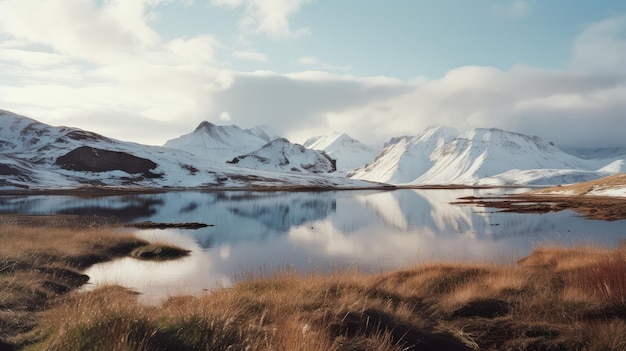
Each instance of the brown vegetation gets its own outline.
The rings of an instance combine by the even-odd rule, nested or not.
[[[586,195],[592,191],[598,191],[626,187],[626,174],[618,174],[592,181],[562,186],[558,186],[541,189],[521,194],[493,197],[478,197],[470,196],[461,198],[453,204],[498,208],[504,212],[537,213],[557,212],[564,210],[573,210],[583,215],[588,219],[607,220],[611,221],[615,220],[626,219],[626,197],[606,196],[598,196]]]
[[[626,246],[613,250],[589,247],[573,248],[548,247],[537,250],[514,266],[483,264],[459,264],[433,263],[372,276],[352,271],[302,276],[290,271],[270,277],[248,278],[229,288],[222,288],[197,297],[172,297],[160,306],[146,306],[138,303],[135,294],[120,287],[105,287],[91,292],[69,295],[68,300],[46,312],[36,334],[34,349],[59,350],[77,349],[110,350],[464,350],[624,350],[626,346]]]
[[[75,227],[64,227],[60,224],[47,227],[26,227],[14,225],[0,225],[0,303],[0,347],[4,339],[12,339],[30,332],[36,327],[40,313],[51,306],[61,303],[67,294],[87,282],[89,277],[79,272],[92,264],[130,255],[134,252],[144,252],[136,255],[146,258],[153,256],[158,259],[172,258],[187,254],[188,251],[165,245],[156,245],[127,234],[122,234],[112,229],[77,226],[75,221]],[[54,224],[50,216],[39,219],[45,223]]]
[[[626,350],[626,246],[613,249],[590,247],[567,248],[547,247],[537,249],[515,265],[431,263],[375,275],[350,271],[304,276],[290,271],[270,276],[246,277],[232,287],[216,289],[201,296],[173,296],[159,306],[142,305],[137,300],[137,294],[121,287],[110,286],[79,293],[74,290],[89,279],[79,271],[88,265],[120,256],[163,251],[160,246],[150,247],[143,240],[105,228],[39,228],[0,226],[0,343],[0,349],[57,350],[432,350]]]
[[[568,185],[545,188],[531,192],[531,194],[561,194],[559,195],[567,194],[576,195],[578,196],[587,194],[592,191],[608,190],[617,188],[626,187],[626,174],[617,174],[591,181],[572,184]]]
[[[557,212],[565,210],[572,210],[577,212],[589,219],[604,220],[612,221],[617,220],[626,219],[626,198],[622,197],[596,196],[577,196],[555,195],[544,195],[536,193],[529,193],[525,194],[513,195],[495,197],[476,197],[472,196],[460,198],[452,204],[465,205],[472,205],[476,206],[501,209],[504,212],[531,213],[540,213]]]

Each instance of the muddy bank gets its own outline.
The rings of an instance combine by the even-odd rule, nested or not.
[[[564,210],[572,210],[577,212],[589,219],[613,221],[615,220],[626,219],[626,198],[602,196],[574,196],[552,195],[526,194],[513,195],[493,197],[476,197],[472,196],[460,198],[452,204],[463,205],[470,205],[489,208],[497,208],[504,212],[531,213],[539,213],[556,212]]]

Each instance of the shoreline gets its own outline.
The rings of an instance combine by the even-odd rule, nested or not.
[[[105,217],[68,215],[0,215],[0,235],[7,244],[35,230],[36,236],[25,247],[40,247],[16,256],[7,256],[5,247],[0,247],[0,342],[0,350],[58,350],[91,348],[114,349],[113,340],[126,340],[122,349],[163,348],[203,349],[211,345],[215,350],[281,348],[308,350],[368,350],[394,351],[414,347],[454,350],[513,349],[594,349],[621,350],[626,341],[626,243],[615,248],[597,247],[538,247],[516,263],[433,262],[407,265],[397,269],[370,274],[347,270],[319,273],[278,272],[265,276],[246,277],[228,288],[217,288],[197,296],[172,296],[158,306],[142,305],[136,293],[120,286],[105,286],[86,292],[77,291],[88,279],[83,273],[85,267],[109,260],[92,250],[112,248],[115,257],[133,256],[127,242],[118,248],[108,239],[103,241],[89,234],[93,231],[116,230],[124,225]],[[454,204],[496,208],[503,211],[537,213],[576,209],[589,218],[611,220],[626,219],[626,198],[571,195],[515,194],[515,195],[461,198]],[[43,254],[57,250],[43,247],[42,239],[58,235],[56,231],[88,234],[83,238],[64,240],[61,249],[73,252],[76,245],[87,245],[84,253],[76,257],[62,255],[56,260]],[[33,251],[42,253],[43,260],[28,264]],[[90,196],[120,195],[119,188],[112,193],[86,192]],[[458,189],[464,186],[430,186],[422,189]],[[177,225],[173,223],[143,223],[150,226]],[[139,251],[134,258],[150,257]],[[313,190],[307,191],[333,191],[338,189]],[[17,292],[7,295],[8,288]],[[265,191],[287,191],[274,188]],[[133,190],[130,194],[146,193]],[[24,294],[32,297],[23,301]]]
[[[357,187],[341,186],[310,186],[304,185],[282,186],[257,186],[235,187],[170,187],[164,188],[142,187],[125,187],[91,186],[68,188],[15,189],[5,190],[0,190],[0,196],[7,195],[19,196],[38,195],[86,195],[97,196],[137,194],[143,194],[175,192],[224,192],[228,191],[255,192],[316,192],[339,191],[357,191],[370,190],[379,191],[409,189],[441,190],[454,189],[487,189],[508,188],[512,189],[525,188],[534,188],[529,186],[508,185],[502,186],[480,185],[446,184],[448,185],[404,185],[377,184],[370,186],[361,186]]]
[[[515,194],[503,196],[476,197],[472,196],[460,198],[452,203],[458,205],[469,205],[487,208],[495,208],[504,212],[527,213],[534,213],[538,214],[552,212],[557,212],[565,210],[571,210],[576,212],[588,219],[612,221],[626,219],[626,198],[622,197],[606,196],[572,195],[557,195],[539,194],[535,193],[533,194]]]
[[[626,219],[626,197],[608,196],[570,195],[547,194],[535,191],[527,193],[492,196],[469,196],[460,198],[450,203],[457,205],[469,205],[487,208],[495,208],[505,212],[528,213],[539,213],[556,212],[564,210],[572,210],[579,213],[589,219],[612,221]],[[49,189],[9,190],[0,191],[0,196],[32,196],[36,195],[53,196],[98,197],[126,195],[159,194],[171,192],[200,192],[204,193],[225,192],[321,192],[344,191],[368,191],[421,190],[495,189],[511,189],[530,188],[534,187],[512,185],[506,186],[474,186],[454,184],[446,185],[422,185],[418,186],[381,184],[376,186],[368,187],[286,186],[226,187],[215,188],[211,187],[185,188],[129,188],[92,186],[76,188]]]
[[[172,296],[158,306],[143,305],[137,301],[137,293],[118,286],[103,286],[87,292],[77,291],[87,280],[78,267],[85,267],[108,259],[93,253],[94,247],[102,249],[116,245],[93,234],[108,230],[109,226],[79,230],[74,227],[55,232],[48,227],[0,226],[4,240],[30,235],[38,238],[73,235],[74,240],[62,240],[62,249],[75,253],[75,245],[89,249],[68,262],[64,254],[53,260],[47,259],[31,267],[18,263],[17,271],[1,273],[0,277],[18,285],[9,275],[35,274],[28,284],[33,291],[48,291],[47,295],[31,301],[18,299],[7,310],[5,301],[0,309],[0,325],[10,325],[11,320],[19,317],[23,324],[12,333],[0,335],[0,345],[6,349],[57,350],[94,348],[101,349],[209,349],[224,350],[241,349],[260,350],[280,348],[306,350],[368,350],[395,351],[405,348],[418,348],[455,350],[516,349],[596,349],[619,350],[626,340],[626,287],[622,278],[626,271],[626,244],[613,248],[593,247],[539,247],[515,263],[429,262],[371,274],[350,270],[303,274],[288,271],[242,278],[231,287],[217,288],[197,296]],[[132,247],[144,245],[127,236],[123,245],[113,251],[116,256],[126,256]],[[49,243],[38,240],[34,245],[42,252],[50,252]],[[24,262],[31,254],[24,253],[12,258],[12,262]],[[1,247],[0,254],[7,256],[7,247]],[[115,344],[124,339],[124,345]]]

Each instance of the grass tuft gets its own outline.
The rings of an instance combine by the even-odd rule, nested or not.
[[[169,244],[159,243],[154,243],[146,245],[134,249],[130,254],[134,258],[145,260],[157,260],[159,261],[177,259],[189,255],[190,250],[183,249]]]
[[[58,228],[31,230],[0,226],[0,237],[8,245],[0,247],[0,340],[26,350],[296,350],[312,351],[365,350],[390,351],[429,349],[456,350],[625,350],[626,343],[626,246],[611,249],[591,247],[564,248],[548,247],[537,249],[515,265],[431,263],[370,276],[354,271],[301,275],[292,271],[246,277],[231,287],[213,290],[203,295],[172,297],[157,307],[138,303],[137,294],[119,286],[110,286],[80,293],[74,290],[86,280],[79,269],[96,259],[110,259],[123,255],[142,257],[171,257],[162,244],[149,245],[144,241],[109,231],[89,229],[81,235]]]
[[[0,303],[0,341],[27,345],[41,340],[41,331],[37,331],[38,317],[41,312],[60,303],[66,303],[65,296],[87,282],[90,278],[79,271],[96,263],[130,255],[137,250],[144,250],[137,257],[158,259],[173,259],[188,254],[188,251],[170,245],[152,244],[127,233],[121,233],[111,228],[95,227],[72,227],[51,225],[50,227],[27,227],[12,225],[0,225]],[[126,325],[130,330],[140,325]],[[116,321],[111,327],[120,328]]]

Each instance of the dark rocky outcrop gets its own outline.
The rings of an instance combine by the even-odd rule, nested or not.
[[[11,176],[23,176],[24,172],[18,168],[9,164],[0,164],[0,175]]]
[[[58,158],[55,163],[65,169],[78,171],[104,172],[109,171],[120,170],[130,174],[141,174],[149,178],[160,177],[150,171],[157,167],[157,164],[150,160],[122,152],[99,149],[87,146],[81,146]]]

